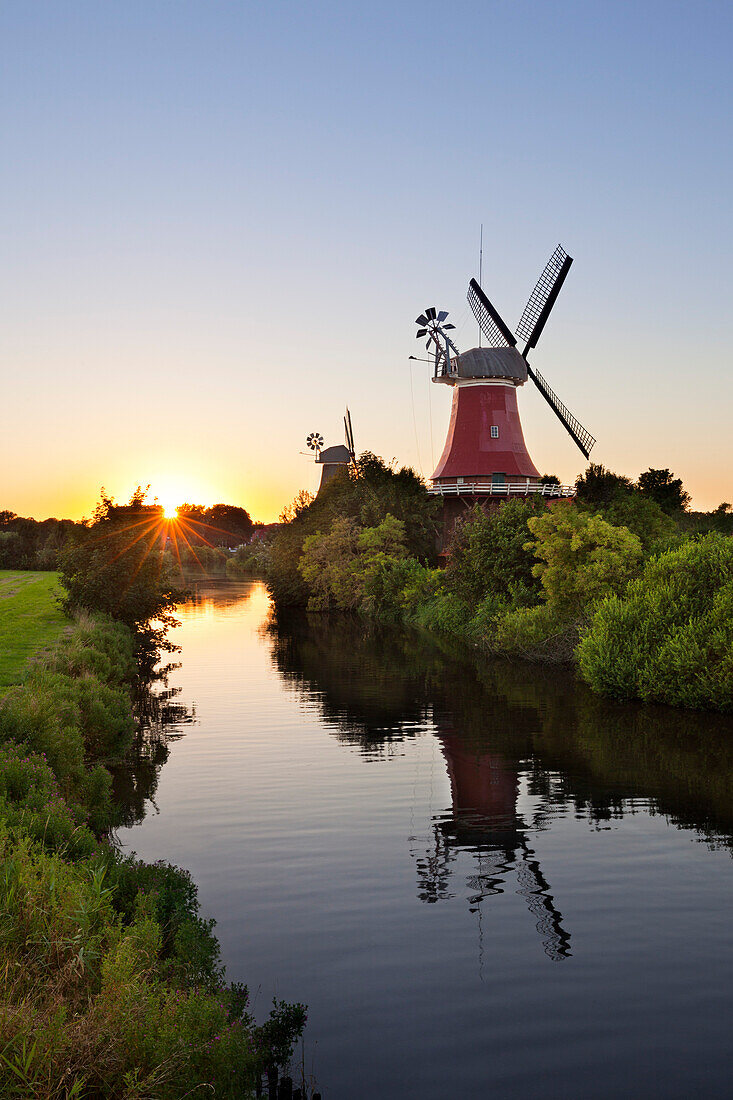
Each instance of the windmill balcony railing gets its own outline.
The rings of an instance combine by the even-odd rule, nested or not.
[[[550,484],[540,484],[523,481],[519,482],[506,482],[501,484],[488,481],[477,481],[458,484],[428,484],[428,492],[433,495],[448,496],[463,496],[480,495],[503,496],[536,495],[551,498],[567,498],[575,496],[576,490],[574,486]]]

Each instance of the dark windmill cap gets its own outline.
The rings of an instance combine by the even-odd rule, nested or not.
[[[528,374],[525,360],[515,347],[502,347],[498,348],[474,348],[462,353],[452,361],[457,378],[478,379],[484,378],[511,379],[521,385],[527,381]]]
[[[342,445],[336,445],[320,451],[316,458],[316,463],[329,464],[338,464],[342,463],[347,464],[351,462],[351,454],[346,446]]]

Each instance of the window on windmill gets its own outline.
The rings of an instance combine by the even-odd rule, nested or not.
[[[491,438],[496,439],[499,437],[499,428],[495,425],[491,425],[490,432]]]

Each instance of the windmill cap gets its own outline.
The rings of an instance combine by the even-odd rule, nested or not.
[[[316,462],[326,464],[349,463],[351,460],[351,454],[347,447],[343,445],[336,445],[325,449],[321,449],[316,459]]]
[[[528,375],[526,362],[518,350],[512,346],[503,348],[474,348],[462,353],[452,360],[453,372],[458,378],[502,378],[513,379],[519,384],[524,384],[527,380]]]

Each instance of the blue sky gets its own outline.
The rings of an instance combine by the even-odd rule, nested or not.
[[[141,480],[166,500],[235,501],[267,521],[303,486],[315,488],[318,472],[301,453],[310,430],[340,441],[343,405],[351,406],[357,446],[414,465],[428,476],[442,448],[451,397],[445,387],[429,386],[427,365],[408,363],[416,348],[414,318],[427,304],[450,310],[462,348],[477,342],[464,294],[478,264],[479,225],[484,227],[484,287],[512,324],[558,240],[576,260],[533,362],[597,439],[593,459],[634,476],[650,465],[672,467],[704,509],[733,498],[731,255],[733,243],[730,53],[733,42],[733,8],[723,3],[239,3],[5,3],[0,9],[0,122],[4,154],[0,201],[4,259],[1,292],[5,416],[0,448],[0,506],[36,515],[89,513],[102,485],[122,498]],[[541,469],[571,482],[585,463],[537,393],[525,386],[519,398],[529,450]]]

